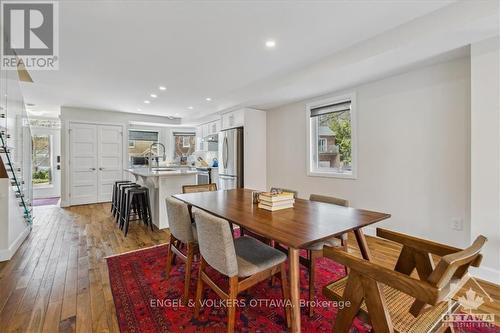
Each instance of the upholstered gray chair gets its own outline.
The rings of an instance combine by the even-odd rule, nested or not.
[[[338,237],[333,237],[329,239],[315,243],[307,247],[308,257],[305,261],[308,267],[309,275],[309,304],[314,300],[315,290],[315,260],[323,256],[323,249],[325,246],[330,247],[341,248],[347,252],[347,234],[344,234]],[[309,200],[312,201],[327,203],[347,207],[349,206],[349,202],[344,199],[334,197],[315,194],[311,194]],[[309,306],[309,315],[312,316],[314,311],[314,306]],[[346,273],[347,275],[347,267],[345,266]]]
[[[189,297],[189,289],[191,276],[191,272],[194,255],[199,253],[197,241],[196,225],[192,222],[188,206],[184,203],[172,197],[166,199],[167,212],[170,232],[170,241],[168,245],[168,255],[166,271],[168,277],[176,256],[185,263],[185,276],[183,297],[183,301],[186,305]],[[181,250],[182,244],[186,246],[186,255]]]
[[[243,291],[260,282],[281,272],[282,290],[285,301],[289,299],[285,266],[286,255],[279,251],[253,238],[244,236],[233,240],[228,221],[217,217],[201,210],[195,210],[193,214],[197,229],[199,246],[201,254],[201,260],[195,299],[195,318],[198,318],[201,306],[201,299],[204,283],[211,287],[220,297],[228,301],[228,317],[227,332],[233,332],[235,325],[235,304],[238,293]],[[224,275],[229,277],[229,289],[227,293],[204,272],[207,265]],[[288,308],[285,308],[285,318],[288,326],[290,321]]]

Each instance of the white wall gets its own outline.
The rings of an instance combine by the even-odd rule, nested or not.
[[[160,134],[160,141],[165,144],[168,152],[173,150],[172,133],[178,128],[165,127],[171,125],[175,126],[181,122],[177,119],[170,119],[166,117],[128,113],[106,110],[101,110],[73,107],[63,107],[61,109],[61,206],[65,207],[69,205],[69,187],[67,155],[68,151],[68,127],[69,121],[77,121],[106,124],[113,124],[122,125],[125,131],[129,128],[144,129],[152,129],[159,130]],[[123,137],[123,167],[128,168],[127,154],[128,140],[126,133]],[[158,127],[141,125],[130,125],[131,122],[158,124]],[[182,131],[194,131],[194,128],[186,128],[182,127],[177,130]],[[124,179],[129,176],[124,174]]]
[[[359,86],[341,93],[355,91],[357,95],[358,129],[358,178],[354,180],[333,178],[308,177],[306,173],[306,129],[305,104],[313,100],[307,100],[270,110],[267,114],[268,129],[267,162],[267,185],[284,187],[299,190],[299,197],[307,198],[311,192],[342,197],[349,200],[352,206],[390,213],[392,218],[376,225],[458,246],[466,245],[469,241],[469,158],[470,70],[468,58],[461,58],[410,71],[406,73]],[[464,221],[463,231],[451,231],[451,221],[458,218]],[[337,95],[333,93],[319,98]]]
[[[483,252],[484,260],[478,274],[482,277],[500,284],[500,141],[500,105],[499,101],[500,85],[500,67],[499,38],[493,38],[471,45],[471,222],[471,240],[475,238],[478,234],[482,234],[489,238]]]

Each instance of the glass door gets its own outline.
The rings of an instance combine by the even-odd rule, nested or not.
[[[60,131],[48,128],[32,128],[32,172],[33,194],[34,199],[56,198],[60,197]]]

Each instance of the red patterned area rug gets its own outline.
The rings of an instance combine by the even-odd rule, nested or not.
[[[180,305],[184,282],[184,264],[177,260],[167,280],[165,268],[167,257],[167,245],[159,246],[107,258],[111,287],[121,333],[200,332],[225,332],[226,328],[227,312],[217,295],[206,286],[204,296],[204,304],[198,320],[193,318],[194,302],[197,274],[197,265],[195,265],[191,282],[191,300],[187,306]],[[272,287],[269,281],[265,281],[240,294],[238,300],[239,306],[236,315],[236,332],[287,332],[284,320],[280,283],[279,279]],[[317,292],[315,316],[309,319],[306,306],[302,308],[302,332],[331,332],[337,308],[320,294],[322,286],[344,275],[343,267],[325,258],[320,258],[317,263],[316,284]],[[308,300],[307,270],[301,266],[301,300]],[[369,326],[356,319],[353,332],[365,333],[369,331]],[[220,285],[225,285],[226,279],[212,271],[213,276],[217,278]],[[474,332],[498,332],[498,328],[490,330],[481,329]],[[470,330],[459,330],[464,333]]]

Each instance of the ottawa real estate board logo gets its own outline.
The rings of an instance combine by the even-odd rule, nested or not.
[[[478,281],[471,276],[467,281],[467,286],[463,295],[459,296],[456,294],[452,297],[460,306],[459,311],[452,311],[453,300],[448,301],[449,314],[444,315],[442,319],[443,325],[469,330],[477,329],[494,328],[495,326],[495,315],[492,313],[484,313],[483,311],[479,311],[479,307],[486,302],[495,302],[492,298],[484,289]],[[457,287],[452,285],[452,289],[462,289]]]
[[[14,70],[18,69],[35,70],[57,70],[59,65],[59,50],[58,1],[2,1],[0,8],[1,55],[0,68],[4,70]]]

